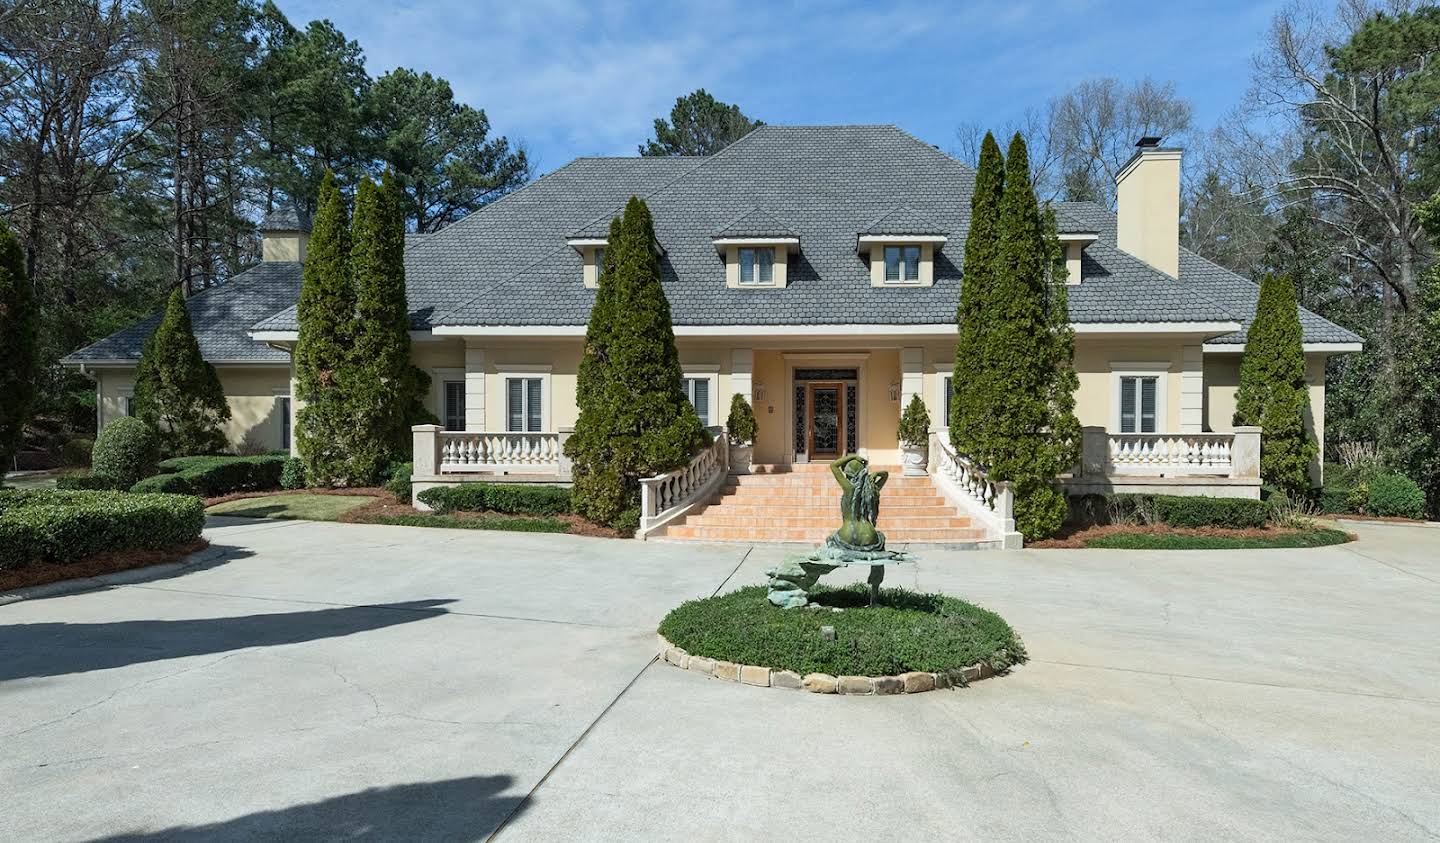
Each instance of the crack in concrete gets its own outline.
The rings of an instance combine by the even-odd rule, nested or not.
[[[1403,568],[1399,566],[1360,552],[1346,545],[1338,545],[1341,549],[1353,555],[1381,565],[1397,572],[1411,576],[1433,584],[1440,585],[1440,582],[1425,575]]]

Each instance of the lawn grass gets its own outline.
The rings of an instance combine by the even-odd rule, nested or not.
[[[1197,549],[1252,549],[1275,548],[1305,548],[1347,543],[1352,537],[1344,531],[1326,528],[1314,528],[1265,536],[1248,536],[1200,535],[1146,532],[1108,534],[1086,540],[1085,546],[1089,548],[1174,550]]]
[[[207,514],[241,517],[298,520],[333,521],[349,511],[375,502],[377,497],[354,495],[330,495],[294,493],[239,499],[216,504],[206,510]]]
[[[838,612],[805,608],[781,609],[767,602],[765,586],[750,586],[721,596],[686,602],[668,614],[659,627],[659,634],[694,656],[807,673],[816,672],[834,675],[887,676],[913,671],[936,672],[955,670],[983,662],[1000,671],[1026,659],[1024,646],[1009,625],[998,615],[953,597],[894,589],[882,589],[879,606],[868,607],[869,591],[864,585],[841,589],[816,588],[809,593],[813,602],[845,609]],[[821,633],[824,626],[833,627],[833,639]]]
[[[363,523],[370,523],[403,526],[425,527],[553,533],[567,533],[571,531],[571,524],[563,519],[544,517],[524,517],[488,516],[465,518],[443,515],[378,515],[365,518]]]

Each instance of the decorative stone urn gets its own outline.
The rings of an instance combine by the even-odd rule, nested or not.
[[[928,472],[928,443],[918,445],[912,445],[908,443],[901,443],[903,476],[926,476]]]
[[[739,475],[751,473],[751,469],[753,461],[753,444],[737,444],[732,441],[729,447],[729,473]]]

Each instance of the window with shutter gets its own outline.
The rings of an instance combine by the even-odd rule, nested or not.
[[[682,386],[688,399],[692,404],[703,425],[712,425],[710,413],[710,378],[695,377],[697,378],[682,378]]]
[[[444,391],[444,418],[445,429],[451,431],[465,431],[465,381],[445,381],[443,385]]]

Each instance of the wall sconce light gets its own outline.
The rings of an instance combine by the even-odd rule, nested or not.
[[[755,403],[760,403],[765,401],[766,395],[766,389],[764,384],[760,382],[754,382],[752,388],[753,396]]]
[[[902,385],[900,381],[892,381],[889,386],[890,399],[895,402],[899,401],[901,397],[901,393]]]

